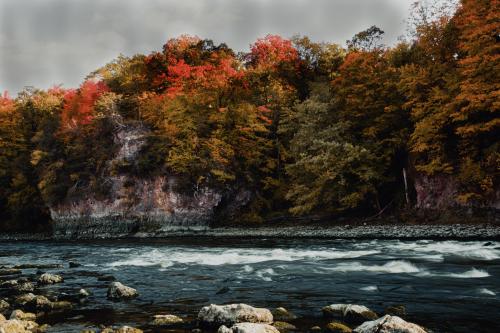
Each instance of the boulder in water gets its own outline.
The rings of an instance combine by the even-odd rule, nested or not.
[[[12,320],[8,320],[0,321],[0,332],[11,333],[29,333],[32,331],[26,329],[27,325],[29,327],[35,328],[31,326],[33,326],[37,324],[35,323],[30,321],[30,322],[23,321],[15,319],[10,319]]]
[[[366,307],[361,305],[349,304],[333,304],[328,306],[327,306],[322,309],[324,316],[329,317],[340,317],[344,320],[348,322],[356,323],[363,322],[369,320],[373,320],[378,318],[377,314]]]
[[[81,264],[76,262],[71,262],[70,260],[69,264],[69,268],[76,268],[81,266]]]
[[[268,324],[260,323],[256,323],[245,322],[239,323],[234,324],[230,329],[224,325],[220,326],[217,333],[279,333],[280,331],[275,327]]]
[[[168,314],[166,315],[155,315],[153,321],[152,320],[152,325],[157,326],[169,326],[184,323],[183,319],[177,316]]]
[[[10,308],[10,304],[6,301],[2,299],[0,299],[0,313],[4,312]]]
[[[14,300],[14,304],[23,306],[30,301],[36,297],[33,293],[26,293],[28,294],[23,294],[19,296],[17,296]]]
[[[56,274],[44,273],[39,277],[38,282],[43,285],[54,284],[63,282],[64,280],[62,277],[62,276]]]
[[[341,323],[337,322],[331,322],[326,325],[325,331],[329,333],[351,333],[352,331],[353,330],[349,327]]]
[[[385,309],[384,312],[384,313],[388,315],[392,315],[401,317],[405,317],[406,315],[406,309],[404,305],[393,305],[395,306],[390,306]]]
[[[283,333],[297,330],[297,327],[292,324],[286,322],[280,321],[275,321],[273,324],[274,327],[281,333]]]
[[[107,294],[107,298],[117,300],[124,299],[130,299],[138,296],[138,293],[136,289],[126,286],[119,282],[112,282],[109,286]]]
[[[35,311],[46,311],[52,309],[52,302],[44,296],[38,295],[32,299],[28,302],[26,303],[25,307],[30,310]]]
[[[354,329],[353,333],[427,333],[423,328],[418,325],[413,323],[407,322],[401,318],[396,316],[386,315],[376,320],[366,322]]]
[[[137,328],[132,327],[128,326],[123,326],[114,331],[114,333],[143,333],[143,331]]]
[[[283,307],[279,307],[275,309],[272,312],[274,320],[281,321],[287,321],[294,320],[298,317]]]
[[[246,304],[239,304],[219,305],[211,304],[211,305],[203,307],[198,314],[198,319],[202,324],[215,327],[222,325],[233,325],[233,324],[246,322],[251,323],[273,323],[273,315],[268,309],[262,308],[256,308]]]
[[[15,319],[23,321],[32,321],[36,320],[36,316],[34,313],[24,312],[21,310],[17,309],[12,312],[10,316],[10,319]]]
[[[13,286],[13,289],[19,292],[23,292],[25,293],[29,292],[33,292],[35,288],[35,285],[31,282],[23,282],[21,283],[17,283],[17,284]]]

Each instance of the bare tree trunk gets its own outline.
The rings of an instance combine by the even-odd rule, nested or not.
[[[402,171],[403,173],[404,182],[405,188],[405,196],[407,205],[410,205],[410,201],[409,197],[408,188],[407,177],[406,170],[404,167]]]

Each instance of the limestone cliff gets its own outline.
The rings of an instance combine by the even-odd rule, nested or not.
[[[68,198],[64,201],[50,208],[55,236],[66,237],[107,237],[111,235],[115,237],[125,236],[137,232],[167,232],[172,229],[185,228],[206,228],[213,218],[215,209],[222,200],[223,194],[207,187],[200,188],[190,194],[181,193],[175,190],[178,179],[175,175],[164,175],[148,177],[141,177],[125,174],[114,175],[110,173],[101,178],[107,184],[110,189],[108,194],[103,198],[98,198],[92,193],[83,192],[76,197]],[[119,119],[115,119],[116,127],[114,141],[118,149],[117,154],[108,161],[109,168],[115,163],[134,160],[146,142],[147,129],[139,123],[123,125]]]

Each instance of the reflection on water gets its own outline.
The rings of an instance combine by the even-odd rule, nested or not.
[[[297,324],[309,325],[320,321],[321,307],[333,303],[356,303],[365,305],[380,313],[388,306],[398,304],[406,305],[409,320],[428,327],[437,332],[496,332],[495,326],[498,316],[500,285],[500,243],[446,241],[344,240],[217,240],[184,238],[175,240],[83,243],[58,243],[36,242],[0,244],[0,265],[14,265],[26,263],[63,263],[65,268],[46,270],[64,274],[65,284],[48,287],[47,291],[70,292],[83,287],[92,292],[88,303],[63,316],[53,315],[44,319],[54,325],[53,331],[70,332],[88,325],[119,323],[141,326],[149,322],[153,313],[171,313],[194,318],[201,306],[211,303],[241,302],[266,307],[284,306],[302,317]],[[138,289],[140,297],[132,301],[115,303],[105,300],[107,282],[96,280],[100,275],[112,275],[125,284]],[[68,268],[67,261],[74,261],[83,265],[77,268]],[[23,272],[34,274],[35,269]]]

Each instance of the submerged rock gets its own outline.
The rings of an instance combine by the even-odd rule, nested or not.
[[[45,285],[59,283],[63,282],[65,280],[59,275],[47,273],[44,273],[39,277],[38,282]]]
[[[366,307],[361,305],[349,304],[334,304],[327,306],[322,309],[323,314],[327,317],[340,317],[344,320],[348,322],[353,322],[353,323],[366,321],[369,320],[373,320],[378,318],[377,314]]]
[[[351,333],[352,331],[353,330],[349,327],[341,323],[337,322],[331,322],[326,325],[325,331],[329,333]]]
[[[0,276],[17,275],[22,273],[23,272],[19,269],[13,268],[0,268]]]
[[[279,333],[280,331],[275,327],[268,324],[260,323],[253,323],[246,322],[240,323],[235,324],[229,328],[224,325],[220,326],[217,333]]]
[[[183,319],[177,316],[173,315],[155,315],[153,321],[152,320],[152,325],[157,326],[167,326],[179,324],[184,322]]]
[[[262,308],[256,308],[246,304],[239,304],[219,305],[211,304],[211,305],[203,307],[198,314],[198,319],[201,323],[209,326],[232,325],[238,323],[248,322],[251,323],[273,323],[273,315],[268,309]]]
[[[297,330],[297,327],[292,324],[286,322],[280,321],[275,321],[272,325],[282,333],[286,332],[293,331]]]
[[[67,301],[57,301],[51,303],[51,310],[64,310],[71,309],[73,306],[71,302]]]
[[[133,298],[138,296],[138,293],[136,289],[126,286],[119,282],[112,282],[109,286],[107,294],[107,298],[116,300],[123,299],[128,299]]]
[[[275,309],[272,312],[274,320],[281,321],[287,321],[294,320],[298,317],[283,307],[279,307]]]
[[[386,315],[376,320],[366,322],[354,329],[353,333],[427,333],[423,328],[418,325],[413,323],[407,322],[399,317],[395,316]]]
[[[385,314],[389,315],[393,315],[401,317],[405,317],[406,315],[406,309],[404,305],[394,305],[396,306],[391,306],[387,307],[384,311]]]
[[[69,264],[69,268],[76,268],[81,266],[81,264],[76,262],[71,262],[70,260]]]

